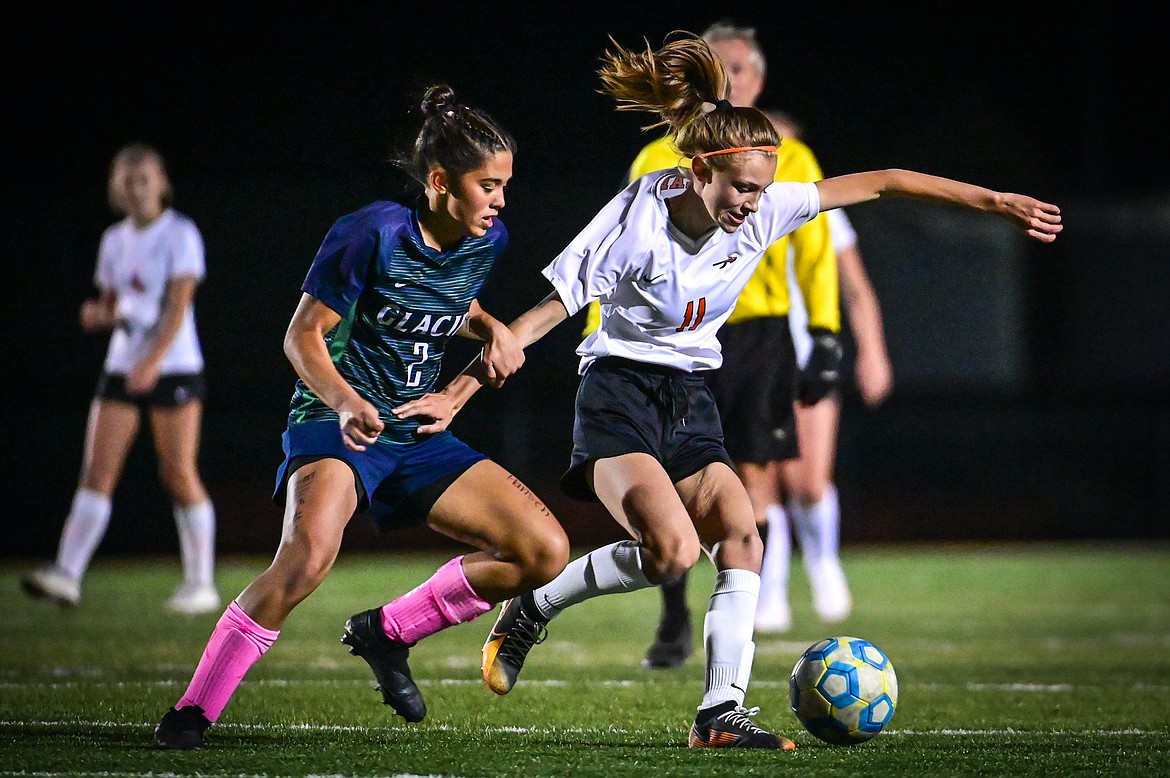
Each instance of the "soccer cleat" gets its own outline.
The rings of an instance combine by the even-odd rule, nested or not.
[[[690,613],[688,609],[681,617],[674,614],[663,613],[656,632],[655,640],[648,649],[645,657],[642,662],[643,667],[649,669],[664,669],[681,667],[693,652],[694,648]]]
[[[170,708],[155,729],[153,740],[154,747],[162,749],[188,750],[204,748],[204,733],[211,723],[206,717],[203,709],[196,705],[179,708]]]
[[[80,602],[80,582],[70,576],[54,564],[45,564],[22,577],[21,582],[22,587],[30,596],[50,600],[63,607],[74,607]]]
[[[414,682],[407,661],[410,645],[391,640],[381,627],[381,608],[375,608],[352,616],[347,620],[341,642],[349,646],[351,654],[362,658],[369,664],[377,681],[376,690],[381,692],[384,704],[392,706],[396,713],[409,722],[418,722],[423,720],[426,714],[426,706],[420,691]]]
[[[220,596],[213,584],[183,583],[175,591],[166,604],[169,611],[177,613],[191,615],[213,612],[219,609],[221,604]]]
[[[544,642],[548,620],[539,614],[532,602],[525,604],[523,596],[509,599],[502,604],[500,613],[482,649],[481,662],[482,675],[487,686],[498,695],[506,695],[515,684],[527,655],[534,645]]]
[[[814,609],[821,621],[830,624],[835,624],[845,620],[851,614],[852,600],[843,569],[836,558],[821,560],[810,569],[809,577]]]
[[[755,725],[749,718],[760,712],[758,707],[747,709],[730,700],[699,712],[689,734],[688,745],[691,749],[704,748],[758,748],[790,751],[797,747],[792,740],[771,733]]]
[[[788,631],[792,625],[791,609],[787,602],[777,602],[765,603],[761,598],[757,608],[754,621],[756,633],[783,633]]]

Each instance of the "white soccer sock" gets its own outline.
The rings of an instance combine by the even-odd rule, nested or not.
[[[754,648],[752,641],[754,618],[760,587],[760,578],[756,573],[740,569],[729,569],[718,572],[704,623],[704,642],[706,653],[706,670],[705,691],[700,710],[733,699],[738,706],[744,703]]]
[[[184,506],[176,503],[173,507],[173,513],[179,535],[181,556],[185,583],[201,585],[213,584],[215,550],[216,518],[213,506],[209,500],[189,506]]]
[[[600,595],[631,591],[653,586],[643,573],[639,544],[631,540],[616,543],[597,549],[569,563],[554,580],[533,591],[537,609],[546,617],[550,619],[572,605]]]
[[[768,530],[760,577],[760,603],[773,604],[786,604],[788,599],[788,581],[790,569],[791,541],[786,512],[782,506],[776,504],[768,507],[765,512]]]
[[[56,565],[74,580],[80,581],[86,570],[95,551],[105,534],[109,523],[112,507],[111,499],[103,493],[80,486],[76,492],[59,541]]]
[[[795,500],[790,500],[787,507],[801,550],[805,565],[815,567],[818,562],[824,559],[834,560],[838,557],[840,522],[839,502],[837,492],[834,485],[830,483],[826,488],[821,500],[809,505],[802,504]]]

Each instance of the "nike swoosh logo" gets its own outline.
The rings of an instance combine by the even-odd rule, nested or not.
[[[645,274],[642,276],[641,280],[643,283],[652,284],[656,282],[660,279],[666,274],[660,273],[659,275],[652,277]]]
[[[409,282],[394,282],[393,285],[396,288],[401,288],[405,287],[409,285]]]

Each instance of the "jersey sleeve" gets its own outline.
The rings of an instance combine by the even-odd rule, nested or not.
[[[169,277],[193,277],[200,280],[204,277],[206,272],[205,257],[205,246],[201,234],[193,222],[183,218],[179,223],[181,227],[174,232],[173,239],[171,265],[169,269]]]
[[[647,173],[676,166],[687,159],[671,146],[668,136],[663,136],[645,145],[632,162],[627,174],[627,184]],[[600,304],[596,299],[587,304],[586,319],[582,332],[582,337],[586,337],[600,326]]]
[[[825,212],[830,224],[833,246],[837,253],[857,245],[857,234],[850,220],[842,207]]]
[[[592,301],[611,291],[623,276],[625,264],[624,252],[609,250],[629,230],[625,220],[638,186],[635,182],[613,198],[541,273],[552,283],[569,315],[573,315]]]
[[[344,318],[354,306],[363,291],[370,267],[378,250],[379,234],[366,220],[350,216],[340,218],[328,232],[313,261],[302,287],[302,291],[317,299]]]

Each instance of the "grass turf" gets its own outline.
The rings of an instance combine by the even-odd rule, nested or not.
[[[855,597],[855,613],[841,625],[825,626],[814,619],[799,562],[794,560],[791,597],[796,626],[784,636],[759,635],[748,705],[760,705],[757,723],[797,741],[792,753],[690,751],[685,737],[702,692],[702,645],[682,669],[648,671],[639,666],[659,615],[656,590],[596,599],[575,607],[551,624],[549,641],[533,650],[518,686],[506,698],[493,695],[479,680],[479,651],[495,613],[429,638],[411,651],[411,667],[427,699],[430,714],[422,724],[406,724],[381,703],[368,667],[338,642],[345,618],[409,590],[446,559],[440,554],[343,555],[324,585],[293,613],[272,649],[249,673],[200,752],[165,752],[151,748],[152,727],[184,690],[218,614],[176,618],[162,606],[179,578],[177,559],[98,559],[86,580],[81,606],[66,610],[22,595],[17,580],[32,563],[0,563],[0,776],[34,775],[169,776],[571,776],[930,775],[1169,775],[1170,762],[1170,546],[1161,543],[879,546],[845,549],[843,559]],[[870,742],[850,747],[827,746],[803,731],[787,706],[787,676],[803,648],[829,634],[863,636],[887,651],[898,673],[901,700],[889,728]],[[266,558],[221,558],[217,576],[224,596],[235,594],[268,564]],[[692,574],[689,593],[698,635],[714,572],[705,560]]]

